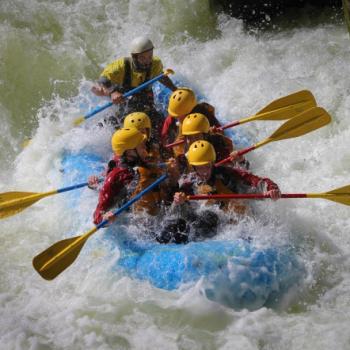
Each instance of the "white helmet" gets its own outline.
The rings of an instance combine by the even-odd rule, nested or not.
[[[139,54],[152,49],[154,48],[152,41],[149,38],[145,37],[136,37],[132,42],[130,47],[131,49],[131,54]]]

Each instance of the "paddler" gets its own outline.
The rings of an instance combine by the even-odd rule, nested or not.
[[[115,132],[111,141],[113,152],[120,158],[118,163],[110,169],[100,190],[98,203],[93,216],[94,223],[97,224],[105,218],[112,222],[115,218],[110,210],[115,206],[125,201],[126,199],[135,195],[152,183],[166,171],[169,173],[169,179],[159,187],[148,193],[139,200],[134,206],[137,210],[144,210],[151,215],[156,215],[159,211],[161,204],[167,200],[168,193],[168,188],[171,187],[171,183],[173,164],[165,164],[166,170],[159,166],[159,159],[152,154],[147,148],[147,136],[135,128],[124,128]],[[167,190],[165,191],[163,186],[167,186]]]
[[[123,128],[136,128],[147,137],[145,142],[147,151],[150,152],[152,148],[154,154],[157,148],[159,154],[159,145],[158,141],[154,138],[152,134],[151,121],[147,114],[143,112],[135,112],[127,115],[124,120],[123,124]],[[101,175],[104,176],[113,168],[119,164],[120,158],[116,153],[113,157],[108,163],[106,173],[102,173]],[[89,176],[89,187],[93,189],[98,186],[99,182],[99,176]]]
[[[205,140],[199,140],[192,143],[186,155],[189,165],[193,168],[192,172],[185,174],[180,178],[179,185],[179,191],[174,194],[174,204],[180,206],[184,207],[182,211],[182,218],[187,220],[189,223],[183,230],[182,235],[191,231],[189,226],[194,226],[194,239],[199,238],[211,237],[215,235],[219,220],[215,211],[207,210],[199,216],[194,215],[194,210],[190,203],[187,202],[187,196],[194,194],[214,194],[237,193],[243,193],[255,191],[264,193],[269,195],[271,199],[276,200],[280,198],[281,194],[277,185],[271,180],[267,178],[261,178],[239,167],[213,167],[216,160],[216,153],[212,144]],[[218,204],[222,210],[235,212],[238,217],[248,214],[248,207],[241,201],[236,200],[224,201],[213,201],[209,201],[214,204]],[[167,241],[179,243],[176,238],[181,232],[181,222],[176,229],[168,230],[163,230],[164,243]],[[175,231],[175,235],[171,234]]]
[[[128,101],[127,106],[123,94],[162,73],[163,69],[163,65],[159,57],[153,56],[154,45],[149,38],[141,36],[134,39],[131,43],[130,49],[131,57],[126,57],[118,59],[107,66],[103,71],[97,82],[92,88],[92,92],[99,96],[110,96],[113,103],[120,105],[124,108],[126,113],[122,114],[138,111],[144,111],[150,116],[155,135],[158,138],[164,119],[162,115],[156,110],[154,100],[152,86],[149,86],[132,96]],[[176,87],[169,77],[165,76],[160,79],[161,83],[174,92]],[[115,124],[120,125],[120,121],[115,120]]]
[[[155,135],[152,126],[150,117],[146,113],[142,112],[135,112],[126,116],[124,120],[123,127],[128,128],[134,127],[147,136],[147,142],[146,142],[149,152],[152,150],[153,153],[157,153],[157,157],[160,158],[163,153],[163,148],[158,139]]]
[[[184,154],[186,153],[193,142],[200,140],[205,140],[211,143],[215,148],[217,162],[228,157],[232,154],[234,147],[232,140],[223,134],[211,130],[209,120],[204,114],[198,113],[191,113],[184,118],[181,128],[181,134],[185,141],[182,145],[176,146],[176,155],[180,157],[185,158]],[[249,164],[243,157],[241,157],[235,161],[235,165],[248,168]]]
[[[184,119],[188,114],[195,113],[201,113],[207,117],[211,127],[219,127],[221,126],[215,115],[215,110],[213,106],[205,102],[198,103],[195,94],[192,89],[185,87],[181,87],[174,91],[169,98],[168,111],[169,114],[164,122],[161,133],[161,141],[164,146],[182,138],[181,129],[181,125]]]

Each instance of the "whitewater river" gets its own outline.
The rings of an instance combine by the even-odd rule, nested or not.
[[[249,159],[255,173],[273,179],[284,192],[325,192],[349,184],[350,152],[350,64],[350,40],[344,24],[331,19],[326,23],[257,34],[246,32],[239,20],[211,14],[204,0],[129,0],[54,0],[1,0],[0,8],[0,193],[12,190],[42,192],[62,187],[61,156],[63,149],[79,150],[87,146],[98,152],[108,149],[110,133],[107,129],[71,128],[73,119],[100,103],[88,90],[105,65],[117,57],[128,55],[129,42],[137,35],[146,34],[151,37],[165,66],[173,68],[180,79],[184,77],[213,104],[223,122],[252,115],[274,99],[301,89],[311,89],[320,105],[332,115],[332,124],[300,138],[271,143],[251,153]],[[111,252],[104,244],[103,231],[90,239],[74,264],[54,281],[44,281],[32,267],[32,258],[53,243],[67,237],[76,236],[91,228],[91,217],[96,201],[96,194],[84,189],[83,200],[74,211],[69,208],[65,194],[44,199],[22,213],[0,222],[0,349],[44,350],[49,349],[242,349],[350,349],[350,207],[321,199],[288,199],[274,203],[267,201],[257,204],[258,219],[244,224],[250,235],[263,244],[286,241],[298,246],[300,259],[305,267],[305,277],[276,308],[263,308],[253,311],[232,309],[210,301],[204,296],[201,282],[172,293],[110,271],[118,256],[118,251]],[[275,122],[255,122],[239,127],[252,143],[269,136],[281,123]],[[222,238],[235,238],[235,233],[223,229]],[[30,137],[34,140],[22,149],[22,142]]]

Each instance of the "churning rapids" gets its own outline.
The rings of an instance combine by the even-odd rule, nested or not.
[[[146,34],[151,37],[166,67],[174,69],[178,78],[184,77],[214,105],[222,121],[226,122],[253,114],[274,99],[302,89],[311,89],[320,105],[332,115],[333,123],[322,129],[299,138],[277,142],[249,154],[254,173],[272,178],[285,193],[323,192],[349,184],[350,150],[350,89],[349,40],[345,25],[330,22],[290,29],[252,33],[245,31],[241,21],[222,15],[213,15],[204,1],[136,0],[60,0],[49,2],[37,0],[5,0],[0,2],[0,119],[0,193],[12,190],[43,192],[62,186],[61,159],[62,149],[79,150],[87,146],[98,153],[109,147],[110,132],[103,129],[71,128],[71,121],[98,103],[88,90],[103,67],[117,57],[127,55],[129,42],[137,35]],[[261,245],[290,243],[294,245],[305,268],[305,278],[277,307],[238,311],[208,300],[204,295],[202,281],[175,291],[166,291],[110,270],[120,256],[117,250],[111,252],[102,232],[91,238],[73,266],[52,282],[44,281],[32,268],[31,259],[39,252],[61,239],[78,235],[91,228],[91,218],[97,196],[86,188],[76,213],[72,216],[64,194],[44,199],[22,213],[0,222],[0,349],[197,349],[350,349],[350,207],[320,199],[292,199],[275,202],[267,201],[255,203],[258,218],[239,224]],[[276,122],[254,122],[239,127],[244,135],[253,143],[265,138],[276,129]],[[224,229],[219,238],[234,239],[236,234]],[[27,137],[33,137],[30,145],[23,150],[21,144]]]

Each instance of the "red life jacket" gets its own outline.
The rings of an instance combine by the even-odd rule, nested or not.
[[[99,224],[102,220],[103,214],[112,208],[118,201],[123,199],[127,197],[126,185],[130,183],[134,178],[134,174],[131,169],[122,167],[115,167],[108,173],[103,184],[102,188],[99,193],[98,203],[93,215],[93,221],[95,225]]]

